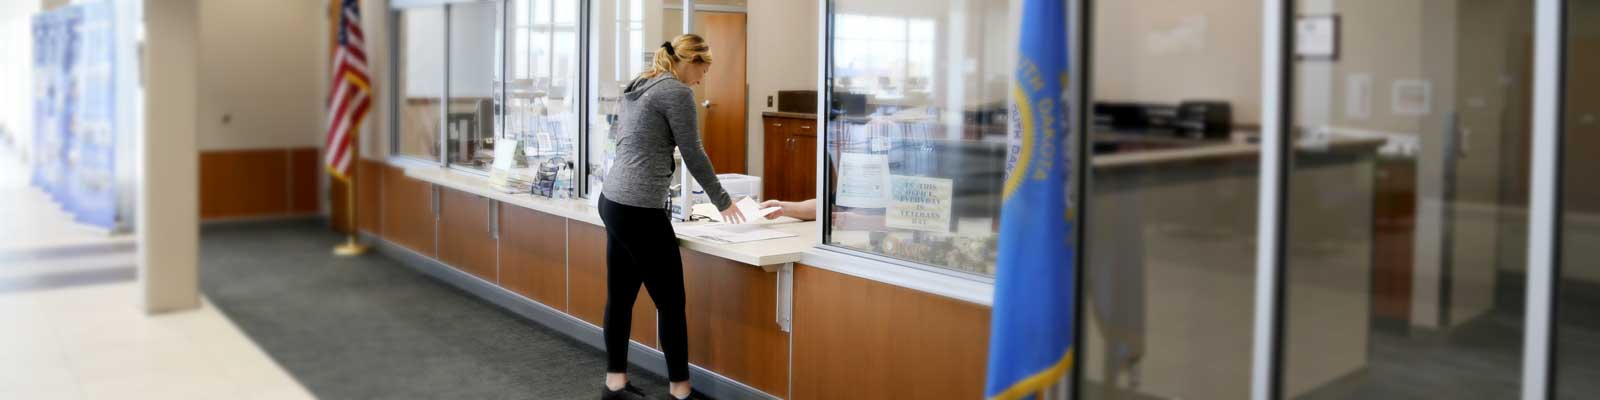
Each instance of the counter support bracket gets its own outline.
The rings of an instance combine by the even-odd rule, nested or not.
[[[771,272],[777,272],[776,286],[776,322],[782,332],[788,333],[792,330],[793,307],[793,295],[794,263],[790,262],[763,268]]]

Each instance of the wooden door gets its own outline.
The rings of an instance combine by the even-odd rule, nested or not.
[[[788,172],[790,155],[788,146],[790,138],[789,129],[793,126],[787,119],[764,117],[763,129],[764,133],[763,182],[763,199],[789,201],[795,201],[804,200],[794,198],[794,193],[789,190],[788,181],[791,174]]]
[[[701,115],[702,137],[706,151],[718,173],[747,173],[746,149],[747,145],[746,124],[747,113],[746,90],[746,15],[742,13],[702,12],[704,24],[696,26],[711,47],[714,58],[710,69],[701,84]]]

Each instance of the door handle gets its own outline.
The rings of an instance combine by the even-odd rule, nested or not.
[[[702,108],[707,108],[707,109],[711,108],[712,104],[710,100],[704,100],[701,105],[704,107]]]

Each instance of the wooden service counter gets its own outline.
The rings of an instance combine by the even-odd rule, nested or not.
[[[988,340],[992,284],[857,257],[817,247],[819,228],[814,222],[794,222],[773,225],[798,237],[729,245],[681,236],[689,323],[690,357],[696,386],[719,398],[841,399],[846,398],[981,398]],[[1096,155],[1094,203],[1113,206],[1090,207],[1090,264],[1125,265],[1136,255],[1143,265],[1132,286],[1090,275],[1090,283],[1140,289],[1140,309],[1133,313],[1145,330],[1145,393],[1201,398],[1243,396],[1248,385],[1249,313],[1253,268],[1255,144],[1212,143]],[[483,176],[439,167],[363,160],[358,198],[369,213],[358,216],[360,229],[386,253],[412,267],[598,348],[605,298],[605,232],[596,210],[585,200],[553,200],[492,190]],[[1290,283],[1318,281],[1338,289],[1330,292],[1290,291],[1290,308],[1331,310],[1330,318],[1290,318],[1290,353],[1323,347],[1364,355],[1365,331],[1347,326],[1309,335],[1329,324],[1366,323],[1365,274],[1361,269],[1314,268],[1315,272],[1290,274]],[[1296,199],[1306,199],[1299,190],[1329,190],[1341,184],[1350,199],[1370,198],[1370,164],[1377,143],[1341,141],[1321,149],[1304,147],[1295,182],[1327,181],[1327,185],[1297,185]],[[1370,252],[1370,238],[1358,224],[1348,229],[1289,228],[1298,238],[1332,234],[1351,248],[1333,259],[1291,248],[1290,260],[1302,268],[1358,261]],[[634,311],[632,359],[638,366],[664,375],[664,364],[655,335],[654,304],[643,290]],[[1365,365],[1364,356],[1312,368],[1315,376],[1289,376],[1290,388],[1319,384]],[[1081,351],[1089,380],[1103,376],[1093,357],[1104,357],[1103,320],[1086,321],[1087,348]],[[1291,213],[1308,212],[1331,224],[1367,212],[1369,208],[1302,210],[1298,204]],[[1170,313],[1199,313],[1214,317],[1204,326],[1165,326],[1195,320]],[[1207,359],[1231,366],[1237,357],[1241,368],[1210,368],[1189,363]],[[1217,381],[1215,393],[1180,382]],[[1130,239],[1145,248],[1118,248]]]
[[[856,398],[981,398],[988,329],[988,296],[982,283],[968,283],[953,290],[978,298],[959,299],[930,293],[928,287],[888,282],[851,258],[817,257],[818,223],[793,221],[771,225],[798,237],[728,245],[680,236],[684,264],[692,373],[697,388],[721,399],[774,398],[819,399]],[[494,191],[480,175],[438,167],[364,160],[361,164],[358,199],[368,212],[358,216],[358,226],[379,250],[413,268],[597,348],[602,348],[600,327],[605,303],[605,231],[596,211],[587,200],[554,200]],[[665,376],[664,362],[656,339],[654,304],[643,289],[634,308],[631,360],[639,367]],[[908,268],[895,266],[886,275],[903,276]],[[825,261],[829,268],[812,266]]]

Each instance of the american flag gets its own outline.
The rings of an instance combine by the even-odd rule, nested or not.
[[[358,0],[334,0],[342,3],[337,18],[336,40],[332,58],[332,81],[327,105],[328,111],[325,167],[338,179],[347,181],[354,154],[353,143],[361,122],[371,106],[371,90],[364,47],[364,35],[360,25]]]

